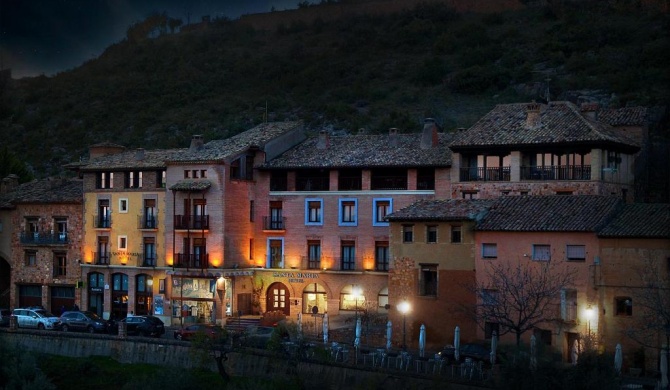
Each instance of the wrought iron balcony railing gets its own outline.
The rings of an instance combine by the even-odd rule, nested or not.
[[[209,230],[209,215],[175,215],[174,220],[174,228],[180,230]]]
[[[272,217],[267,216],[263,217],[263,229],[266,230],[285,230],[285,218],[283,217],[278,218],[276,217]]]
[[[20,243],[28,245],[64,245],[69,243],[69,241],[67,233],[45,233],[29,232],[25,232],[20,234]]]
[[[176,253],[174,259],[175,259],[174,268],[184,268],[205,269],[210,268],[209,262],[209,258],[207,253],[203,254],[192,254]]]

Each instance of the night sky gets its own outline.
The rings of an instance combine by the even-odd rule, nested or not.
[[[185,25],[189,19],[191,23],[200,21],[203,15],[210,15],[212,19],[218,17],[236,18],[243,14],[269,12],[274,5],[276,10],[295,9],[299,0],[33,0],[0,0],[0,69],[12,68],[12,77],[36,76],[41,74],[50,75],[79,66],[85,61],[96,57],[102,53],[106,47],[123,39],[129,26],[155,12],[166,12],[170,17],[182,19]]]

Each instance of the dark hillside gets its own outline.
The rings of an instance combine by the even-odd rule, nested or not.
[[[60,172],[61,165],[85,157],[87,145],[108,140],[131,147],[151,148],[185,146],[193,133],[203,133],[207,139],[227,137],[265,120],[304,119],[312,129],[327,128],[351,131],[363,127],[372,131],[385,131],[392,126],[404,131],[416,131],[422,118],[432,116],[447,130],[468,126],[497,103],[542,99],[548,96],[554,100],[585,95],[609,106],[640,105],[667,105],[668,92],[667,54],[669,50],[667,14],[639,9],[632,0],[530,8],[490,14],[457,13],[445,5],[419,5],[414,10],[384,15],[360,15],[339,19],[281,24],[273,31],[256,30],[237,21],[215,20],[202,29],[140,40],[124,41],[108,48],[103,55],[73,70],[53,76],[15,80],[2,90],[0,113],[0,138],[15,154],[25,159],[39,176]]]

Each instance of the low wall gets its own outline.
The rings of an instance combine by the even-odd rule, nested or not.
[[[229,353],[226,368],[231,376],[259,377],[296,380],[300,381],[305,389],[323,389],[325,383],[331,389],[372,388],[403,388],[442,389],[448,386],[444,378],[428,378],[401,372],[387,372],[353,367],[336,363],[298,362],[274,356],[269,351],[259,350],[248,350],[243,353],[235,352]],[[197,364],[192,358],[190,351],[190,343],[167,339],[131,338],[123,338],[107,335],[93,335],[81,333],[0,329],[0,338],[17,349],[41,353],[74,357],[99,356],[109,356],[122,363],[142,363],[189,368],[194,368]],[[449,383],[448,388],[457,390],[478,389],[478,387],[457,383]],[[212,358],[210,369],[216,371],[215,363]]]

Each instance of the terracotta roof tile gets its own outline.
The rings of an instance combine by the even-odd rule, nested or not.
[[[178,153],[182,153],[185,149],[159,149],[157,150],[145,150],[141,152],[138,150],[130,150],[115,154],[102,156],[79,164],[79,169],[82,171],[108,170],[159,169],[167,167],[165,161]],[[141,153],[144,157],[138,158]],[[77,166],[72,164],[73,169]]]
[[[670,239],[670,204],[649,204],[638,203],[634,204],[626,204],[620,212],[599,232],[599,236],[604,237],[629,237],[652,238],[666,238]]]
[[[22,203],[83,203],[83,184],[82,180],[76,179],[54,178],[37,180],[19,185],[15,190],[0,197],[0,203],[3,208]]]
[[[488,231],[516,231],[537,232],[541,231],[552,232],[596,232],[613,214],[623,204],[619,198],[593,195],[551,195],[549,196],[507,196],[499,198],[489,211],[485,218],[478,223],[477,230]]]
[[[598,120],[613,126],[642,126],[646,124],[648,119],[647,116],[647,107],[623,107],[625,108],[611,109],[605,109],[598,111]]]
[[[495,201],[492,199],[479,199],[475,200],[457,199],[433,199],[431,200],[420,200],[402,209],[398,210],[387,216],[388,221],[442,221],[465,220],[473,220],[482,216]]]
[[[209,180],[195,179],[185,179],[179,181],[170,187],[170,190],[181,191],[200,191],[208,189],[211,187],[211,183]]]
[[[421,132],[411,134],[395,134],[396,142],[391,142],[390,134],[380,135],[363,135],[329,136],[329,146],[323,149],[317,149],[318,137],[310,138],[276,158],[269,161],[261,167],[266,169],[281,168],[285,169],[308,168],[377,167],[404,166],[436,166],[447,167],[451,165],[451,151],[447,147],[452,135],[443,133],[438,133],[438,146],[428,149],[420,148]]]
[[[552,102],[548,104],[538,104],[540,111],[538,124],[529,126],[527,122],[527,103],[504,104],[498,105],[466,131],[458,133],[451,145],[452,149],[492,146],[519,146],[576,143],[611,143],[626,147],[638,147],[634,140],[626,138],[617,132],[607,123],[589,121],[575,105],[569,102]]]

